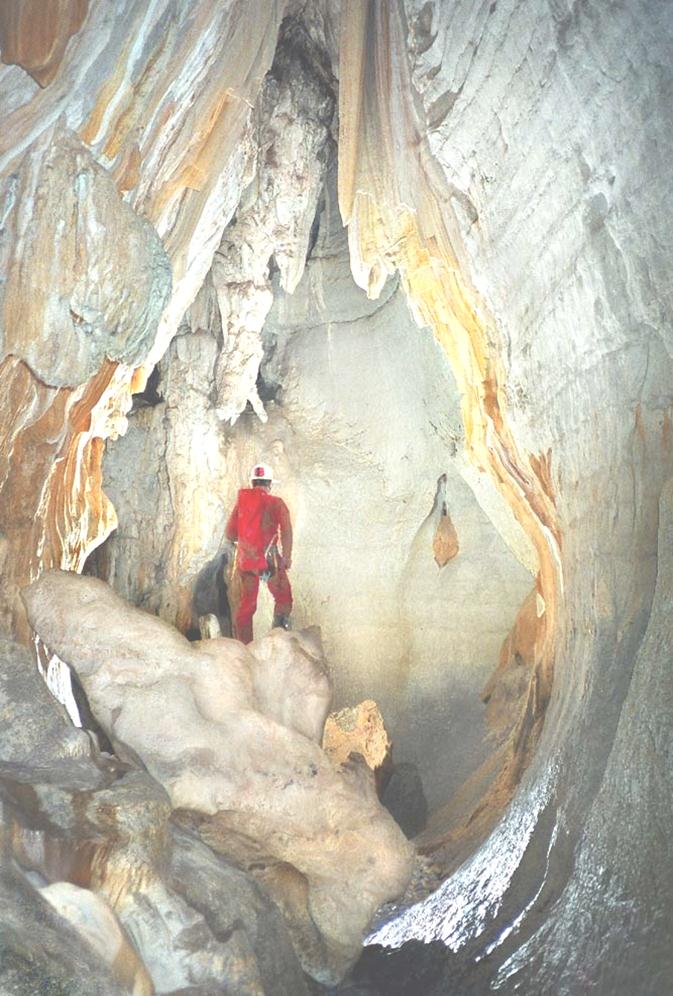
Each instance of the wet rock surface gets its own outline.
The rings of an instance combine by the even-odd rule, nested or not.
[[[501,645],[531,587],[532,577],[507,548],[464,480],[459,402],[449,365],[430,333],[415,326],[398,282],[391,280],[374,302],[352,282],[346,234],[338,218],[335,163],[331,164],[312,252],[294,295],[284,293],[277,274],[272,280],[276,297],[263,330],[264,352],[260,382],[277,392],[266,404],[267,423],[248,410],[232,428],[223,427],[215,414],[213,387],[221,323],[212,286],[206,284],[183,329],[160,364],[162,403],[132,415],[128,434],[109,447],[105,460],[104,483],[121,523],[100,552],[97,570],[123,597],[162,616],[185,632],[192,625],[190,601],[200,570],[220,549],[228,512],[252,465],[264,454],[280,483],[275,489],[289,505],[296,534],[291,579],[295,593],[294,626],[319,625],[333,672],[336,709],[370,697],[378,703],[398,761],[421,767],[429,806],[441,805],[490,752],[480,693],[497,663]],[[432,546],[446,501],[461,539],[461,553],[439,569]],[[273,613],[262,589],[254,634],[265,634]],[[391,425],[390,412],[405,411],[404,426]],[[514,724],[520,703],[515,700],[510,721]],[[438,497],[438,478],[449,478]],[[453,744],[448,765],[445,748]]]

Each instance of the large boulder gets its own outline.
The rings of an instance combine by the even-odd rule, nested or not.
[[[239,863],[272,874],[274,869],[287,869],[291,885],[293,938],[304,968],[318,980],[329,984],[341,978],[361,950],[362,937],[376,908],[404,891],[412,872],[413,850],[387,812],[380,805],[370,778],[356,765],[335,766],[315,741],[258,710],[252,675],[260,673],[250,653],[240,644],[223,638],[192,645],[164,621],[129,606],[101,580],[50,570],[22,593],[31,624],[49,649],[76,669],[98,719],[111,739],[124,742],[141,758],[151,775],[166,789],[173,808],[193,812],[203,839],[223,853],[233,855]],[[297,639],[291,634],[278,632],[270,639],[292,645]],[[324,682],[324,664],[315,659],[316,681]],[[289,682],[277,694],[297,695],[296,686]]]
[[[249,875],[209,849],[196,836],[172,827],[170,802],[164,789],[145,771],[98,753],[85,733],[72,728],[63,709],[50,694],[26,650],[5,641],[0,642],[0,717],[4,725],[0,749],[0,894],[3,926],[0,935],[0,993],[66,993],[70,996],[112,996],[133,991],[137,996],[187,989],[252,996],[307,996],[305,980],[279,911]]]

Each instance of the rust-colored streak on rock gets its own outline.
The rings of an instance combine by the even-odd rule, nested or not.
[[[413,89],[407,65],[404,23],[398,3],[378,4],[368,0],[348,0],[343,9],[340,57],[340,211],[348,226],[352,268],[356,282],[376,298],[389,274],[397,269],[418,323],[430,326],[449,357],[461,395],[467,453],[475,466],[489,474],[534,545],[537,554],[539,595],[538,654],[526,703],[503,756],[501,770],[491,792],[476,808],[485,813],[495,800],[508,800],[539,734],[552,683],[556,612],[562,589],[560,562],[561,536],[555,506],[548,459],[531,459],[520,449],[509,426],[505,393],[506,373],[493,342],[496,326],[467,280],[468,267],[446,185],[418,127],[410,97]]]
[[[34,78],[41,87],[47,87],[56,75],[61,64],[69,39],[80,30],[88,12],[88,0],[5,0],[0,7],[0,48],[3,63],[10,65],[19,65]]]
[[[537,456],[533,454],[529,455],[530,464],[542,487],[545,493],[555,507],[555,499],[551,467],[552,457],[552,452],[550,447],[546,453],[542,453]],[[561,538],[559,535],[559,543]]]
[[[497,667],[482,691],[482,700],[487,704],[486,719],[490,732],[500,744],[504,742],[516,723],[527,700],[531,676],[535,669],[544,640],[544,626],[538,612],[538,591],[534,588],[521,607],[511,631],[503,642]]]
[[[0,366],[0,401],[2,432],[0,436],[0,535],[4,535],[7,546],[0,595],[8,609],[0,625],[25,642],[29,635],[17,590],[51,566],[80,570],[89,551],[117,525],[114,511],[102,490],[103,435],[115,431],[127,390],[124,383],[131,375],[108,360],[89,383],[78,389],[48,387],[39,381],[24,363],[10,356]]]
[[[122,193],[132,189],[138,184],[140,178],[141,158],[140,151],[138,145],[134,144],[131,148],[118,168],[115,172],[115,176],[118,189]]]
[[[441,515],[433,540],[433,553],[435,561],[440,569],[456,557],[459,551],[459,541],[456,529],[449,514],[445,513]]]
[[[388,736],[380,710],[374,700],[365,700],[355,706],[345,708],[329,715],[325,724],[322,747],[335,764],[344,764],[352,753],[360,755],[372,771],[389,768],[391,763],[392,745]]]
[[[235,208],[250,143],[246,127],[262,80],[271,64],[285,0],[216,5],[204,0],[188,4],[130,4],[111,20],[100,5],[89,10],[87,0],[7,0],[0,13],[0,37],[3,60],[21,62],[43,85],[58,74],[46,92],[36,88],[10,112],[0,138],[0,152],[11,165],[4,310],[7,356],[0,367],[0,561],[5,564],[0,595],[7,595],[0,626],[27,637],[17,588],[50,564],[80,570],[87,553],[114,527],[115,515],[100,489],[101,440],[123,430],[131,370],[104,360],[104,355],[137,367],[154,348],[158,359],[203,280],[227,217]],[[164,256],[156,232],[169,250],[174,282],[169,304],[136,277],[134,261],[147,261],[146,245],[134,247],[133,238],[153,242],[157,256]],[[88,61],[94,52],[106,69],[97,81]],[[61,61],[69,38],[82,27],[70,46],[74,58]],[[143,334],[135,335],[135,319],[147,315]],[[92,92],[77,89],[85,75]],[[76,303],[84,295],[89,317]],[[90,336],[86,322],[96,325]]]

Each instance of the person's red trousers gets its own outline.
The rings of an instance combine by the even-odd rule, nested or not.
[[[240,586],[240,601],[235,615],[234,626],[236,638],[246,645],[253,641],[253,616],[256,610],[260,578],[257,573],[238,570]],[[292,593],[288,575],[284,569],[279,568],[268,581],[268,588],[274,599],[276,615],[289,615],[292,608]]]

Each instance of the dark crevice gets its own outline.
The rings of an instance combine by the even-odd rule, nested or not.
[[[160,381],[160,370],[157,364],[149,374],[145,388],[141,391],[133,395],[133,400],[131,409],[129,414],[133,414],[139,410],[146,407],[154,407],[164,401],[164,396],[159,393],[158,389]]]

